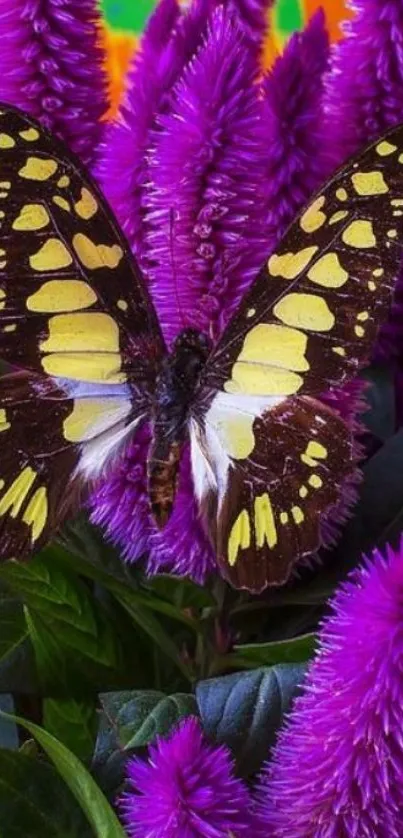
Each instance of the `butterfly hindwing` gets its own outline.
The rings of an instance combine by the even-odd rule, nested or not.
[[[130,381],[130,387],[137,400],[147,399],[163,352],[163,343],[157,319],[142,277],[107,204],[76,158],[34,121],[16,109],[0,104],[0,357],[16,366],[58,378],[112,385]]]
[[[351,432],[341,419],[320,402],[320,395],[351,379],[368,363],[379,327],[387,315],[400,264],[403,244],[403,127],[398,127],[347,164],[330,181],[290,227],[240,305],[207,362],[194,415],[201,450],[194,458],[194,481],[200,497],[209,485],[208,508],[216,511],[204,519],[226,576],[240,587],[258,590],[286,579],[297,559],[320,546],[319,521],[333,507],[343,479],[354,472]],[[300,453],[316,440],[328,450],[327,458],[315,472],[322,483],[319,489],[309,485]],[[261,522],[275,520],[276,539],[256,550],[255,504],[259,504]],[[225,425],[238,442],[228,454],[222,444],[222,408],[225,404]],[[307,490],[303,506],[295,493]],[[241,439],[248,450],[247,457],[239,447]],[[319,399],[313,414],[311,398]],[[196,476],[197,467],[205,477]]]
[[[24,557],[46,543],[66,516],[86,493],[92,479],[102,471],[108,456],[137,424],[130,400],[103,395],[101,399],[91,392],[78,398],[71,398],[66,390],[49,378],[22,371],[4,376],[0,379],[0,442],[2,454],[0,460],[0,558]]]

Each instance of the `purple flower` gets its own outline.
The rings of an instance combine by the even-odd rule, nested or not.
[[[107,109],[107,94],[103,66],[103,52],[99,45],[98,23],[100,19],[96,0],[3,0],[0,16],[1,67],[0,99],[23,109],[41,121],[43,125],[61,137],[73,151],[79,154],[83,162],[89,167],[93,164],[103,128],[100,121]]]
[[[246,289],[256,274],[268,251],[268,242],[263,230],[266,144],[261,125],[261,103],[256,83],[258,68],[256,52],[231,14],[219,8],[215,13],[203,44],[173,91],[169,110],[160,114],[151,136],[153,145],[149,156],[148,173],[150,184],[142,201],[145,213],[141,229],[147,238],[142,245],[143,260],[168,346],[185,321],[217,337]],[[149,518],[141,525],[130,523],[130,517],[144,516],[146,506],[145,463],[132,454],[132,447],[125,456],[117,480],[113,474],[92,496],[93,521],[104,522],[111,538],[121,544],[127,557],[135,559],[144,553],[144,539],[130,540],[130,533],[148,533],[148,569],[153,572],[161,570],[190,575],[200,582],[215,565],[213,552],[201,525],[193,493],[188,454],[183,457],[179,490],[173,514],[162,532],[157,531]],[[125,489],[122,505],[117,492],[123,474]],[[144,480],[137,480],[140,467]]]
[[[266,211],[266,230],[271,250],[299,211],[324,180],[326,171],[326,163],[322,150],[325,144],[322,112],[324,88],[324,76],[328,66],[329,54],[329,41],[323,13],[320,9],[312,18],[304,32],[293,34],[284,51],[267,74],[263,82],[265,131],[267,144],[265,177]]]
[[[235,777],[233,761],[226,747],[209,745],[204,738],[197,720],[192,718],[183,721],[167,740],[158,738],[156,744],[149,747],[149,760],[132,759],[127,767],[129,789],[121,800],[121,811],[128,834],[133,838],[215,838],[228,838],[229,834],[237,838],[248,834],[255,835],[249,792],[243,782]]]
[[[258,796],[260,817],[267,834],[286,838],[402,838],[403,827],[403,541],[397,553],[387,548],[386,559],[377,551],[339,590],[332,603],[332,613],[321,629],[319,650],[307,676],[303,695],[297,699],[287,724],[281,733],[270,764],[265,769]]]

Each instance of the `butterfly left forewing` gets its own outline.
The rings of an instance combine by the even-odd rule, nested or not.
[[[320,401],[321,394],[350,380],[369,360],[379,327],[388,313],[400,264],[403,244],[403,127],[398,127],[348,163],[326,185],[290,227],[240,305],[205,366],[193,423],[194,479],[200,502],[209,511],[204,520],[214,544],[224,573],[235,585],[255,590],[284,581],[298,559],[320,546],[320,520],[336,504],[342,483],[355,469],[350,429]],[[259,548],[255,523],[256,503],[261,504],[261,519],[273,520],[277,535]],[[309,474],[309,463],[301,459],[311,442],[327,449],[326,461],[320,461],[314,473]],[[319,487],[309,484],[309,477],[322,481]]]

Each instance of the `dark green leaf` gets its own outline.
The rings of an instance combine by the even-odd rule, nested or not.
[[[19,740],[17,726],[5,721],[0,716],[0,748],[14,749],[18,749],[19,744]],[[11,713],[15,711],[14,702],[11,694],[0,694],[0,710],[6,713]]]
[[[315,642],[316,638],[314,633],[310,633],[291,639],[274,642],[249,644],[239,645],[234,647],[234,652],[227,656],[227,660],[234,667],[253,668],[257,666],[268,665],[272,665],[280,663],[296,663],[308,661],[313,655],[315,648]]]
[[[98,664],[111,667],[117,665],[117,650],[115,638],[104,616],[83,584],[72,574],[64,571],[55,563],[36,556],[29,563],[23,564],[11,560],[0,567],[0,578],[4,580],[14,592],[20,595],[32,612],[39,614],[48,627],[63,639],[63,644],[94,660]]]
[[[304,664],[281,664],[270,668],[262,668],[249,672],[236,673],[200,682],[196,689],[196,696],[203,726],[208,736],[219,743],[223,743],[230,747],[236,758],[239,772],[244,776],[249,776],[260,769],[263,761],[267,759],[277,732],[284,716],[303,679],[305,668]]]
[[[83,761],[89,762],[93,753],[96,735],[97,718],[95,701],[89,699],[80,701],[67,697],[65,698],[46,698],[43,703],[43,724],[46,730],[68,747],[71,751]]]
[[[396,429],[394,373],[392,367],[380,364],[373,364],[362,376],[370,385],[365,392],[365,399],[368,405],[368,409],[363,415],[363,422],[371,433],[380,440],[385,441],[394,434]]]
[[[30,691],[33,687],[35,679],[32,651],[29,641],[29,636],[24,617],[22,605],[18,600],[4,597],[0,597],[0,692],[16,691],[21,692]]]
[[[26,728],[37,740],[54,764],[57,770],[75,797],[92,827],[97,838],[125,838],[125,833],[113,810],[92,777],[80,761],[61,743],[42,728],[18,716],[8,716],[9,719]],[[73,838],[79,838],[75,834]]]
[[[101,702],[105,716],[115,730],[119,747],[132,749],[144,746],[153,741],[157,735],[165,736],[179,720],[189,715],[197,714],[197,705],[194,696],[189,694],[177,694],[168,696],[156,691],[126,691],[124,692],[107,693],[100,696]]]
[[[0,838],[90,838],[93,834],[73,796],[51,765],[15,751],[0,750]]]
[[[201,610],[207,608],[214,607],[216,603],[212,593],[205,587],[200,586],[190,580],[174,577],[164,574],[160,574],[147,581],[147,586],[150,590],[158,595],[161,599],[169,601],[179,609],[194,609]]]

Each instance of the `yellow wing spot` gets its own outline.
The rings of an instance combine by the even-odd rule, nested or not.
[[[18,172],[21,177],[26,179],[38,181],[46,181],[57,171],[58,165],[55,160],[32,156],[28,158],[25,165]]]
[[[293,506],[291,509],[291,513],[294,520],[297,525],[301,524],[304,520],[304,514],[302,510],[299,506]]]
[[[51,280],[45,283],[33,294],[27,298],[26,302],[27,310],[46,313],[71,312],[88,308],[97,301],[97,296],[93,289],[86,282],[79,280]]]
[[[385,140],[379,143],[376,147],[377,154],[383,157],[388,156],[396,151],[397,151],[397,146]]]
[[[316,468],[318,465],[318,460],[326,459],[328,455],[328,451],[322,444],[315,441],[310,441],[307,446],[305,453],[302,454],[300,458],[302,462],[310,467]]]
[[[32,142],[37,140],[38,138],[39,140],[39,133],[35,128],[31,127],[31,128],[24,130],[23,130],[19,132],[19,136],[23,139],[28,142]]]
[[[403,199],[401,198],[396,199],[396,198],[391,200],[391,205],[396,207],[400,207],[403,206]]]
[[[343,231],[342,238],[343,242],[348,245],[355,248],[370,248],[376,246],[376,239],[373,230],[373,226],[371,221],[359,219],[359,220],[354,221]]]
[[[348,198],[348,194],[345,188],[340,188],[336,190],[336,198],[340,201],[346,201]]]
[[[403,163],[403,154],[400,154],[398,158],[398,162],[401,163]]]
[[[347,217],[349,213],[345,210],[340,210],[333,214],[330,218],[328,223],[331,225],[337,223]]]
[[[293,395],[300,389],[303,383],[303,378],[296,373],[266,364],[240,362],[236,362],[232,368],[231,379],[224,384],[225,393],[238,394],[281,396]]]
[[[5,304],[6,296],[5,291],[2,289],[0,289],[0,310],[4,309],[5,308]]]
[[[265,493],[260,496],[256,496],[254,504],[255,520],[256,544],[259,549],[267,542],[269,548],[273,548],[277,543],[277,532],[275,524],[274,515],[270,499],[268,493]]]
[[[382,268],[378,268],[372,271],[374,277],[379,277],[383,276],[384,272],[384,269]]]
[[[42,229],[48,225],[50,221],[50,216],[42,204],[25,204],[22,208],[19,214],[15,219],[12,225],[12,229],[19,231],[33,231]]]
[[[127,311],[128,307],[128,303],[123,299],[119,299],[117,302],[117,307],[123,311]]]
[[[396,238],[398,234],[396,229],[391,229],[387,231],[387,236],[390,238]]]
[[[354,327],[354,331],[357,337],[361,338],[364,336],[365,332],[364,328],[361,326],[357,325]]]
[[[389,189],[382,172],[378,171],[365,172],[357,172],[352,175],[352,183],[357,194],[361,196],[370,196],[388,193]]]
[[[315,331],[330,331],[333,327],[335,322],[335,318],[328,305],[325,299],[315,294],[292,293],[283,297],[274,307],[273,312],[276,317],[288,326]]]
[[[394,210],[393,212],[393,216],[396,217],[401,217],[403,215],[403,211],[401,210]]]
[[[256,309],[254,308],[250,308],[247,312],[247,318],[249,318],[253,317],[256,313]]]
[[[6,255],[6,251],[2,248],[0,248],[0,269],[4,268],[6,266],[7,262],[8,261],[4,258]]]
[[[326,222],[326,214],[320,211],[325,203],[325,196],[320,196],[313,202],[309,208],[305,211],[300,220],[300,226],[304,232],[309,233],[315,232],[317,230]]]
[[[44,487],[40,487],[35,492],[28,504],[22,518],[25,523],[31,527],[31,533],[32,541],[35,542],[41,534],[45,526],[48,515],[48,508],[47,489]]]
[[[11,187],[11,182],[9,181],[0,181],[0,198],[7,198],[9,193],[8,191]]]
[[[126,374],[121,370],[121,358],[120,353],[94,352],[89,353],[81,352],[61,352],[44,356],[41,360],[42,367],[49,376],[58,376],[74,380],[112,384],[117,384],[125,382],[127,378]]]
[[[295,253],[289,252],[282,255],[273,254],[268,261],[268,269],[271,276],[276,277],[280,277],[286,279],[294,279],[305,269],[317,251],[318,246],[312,246],[303,249]]]
[[[52,198],[53,203],[60,207],[61,208],[66,211],[71,212],[71,208],[70,205],[66,199],[60,196],[56,195]]]
[[[49,238],[42,246],[37,253],[29,257],[30,267],[36,271],[52,271],[64,268],[72,264],[72,257],[63,242],[56,238]]]
[[[96,199],[89,190],[85,186],[81,190],[81,197],[79,201],[74,205],[76,213],[84,220],[88,220],[93,217],[96,213],[98,209],[98,205]]]
[[[251,329],[246,336],[237,361],[244,362],[267,364],[293,371],[306,371],[310,368],[305,356],[307,345],[307,336],[296,329],[274,324],[259,324]]]
[[[344,347],[338,346],[334,346],[336,347],[332,347],[332,351],[336,354],[342,356],[340,357],[345,357],[346,355],[346,351]]]
[[[288,520],[289,520],[289,516],[287,512],[283,511],[284,512],[281,512],[279,517],[280,519],[280,523],[283,525],[287,524]]]
[[[67,175],[63,175],[57,182],[57,186],[61,188],[64,188],[70,185],[70,179]]]
[[[313,474],[309,477],[308,482],[309,484],[312,488],[317,489],[321,488],[323,484],[323,482],[320,476],[315,474]]]
[[[14,138],[12,137],[8,134],[4,133],[0,133],[0,149],[9,149],[14,147],[16,143],[15,142]]]
[[[0,515],[4,515],[9,510],[11,517],[16,518],[37,476],[35,471],[30,467],[25,467],[14,480],[8,489],[0,500]]]
[[[119,353],[119,332],[117,324],[110,315],[100,312],[87,312],[85,313],[61,314],[50,318],[48,322],[49,337],[40,343],[40,351],[45,352],[90,352]]]
[[[245,508],[238,516],[231,530],[228,542],[228,562],[230,566],[234,566],[237,560],[239,549],[247,549],[250,545],[250,521],[248,512]]]
[[[308,490],[306,486],[301,486],[299,490],[299,495],[301,498],[305,498],[308,494]]]
[[[5,217],[5,212],[1,210],[0,211],[0,219],[1,219]]]
[[[85,267],[89,269],[106,268],[116,268],[123,256],[122,248],[116,244],[111,246],[105,245],[97,245],[86,236],[78,232],[73,238],[73,246],[80,260]]]
[[[0,432],[2,432],[8,430],[11,426],[10,422],[7,421],[7,417],[5,409],[0,409]]]
[[[15,323],[13,324],[9,324],[3,327],[3,332],[7,333],[11,333],[15,331],[17,328],[17,324]],[[0,307],[1,309],[1,305]]]
[[[228,456],[237,460],[247,458],[253,451],[255,444],[255,440],[253,432],[254,415],[234,411],[230,412],[225,412],[215,407],[214,402],[209,410],[206,418],[206,422],[214,426],[221,444]]]
[[[307,274],[309,279],[316,284],[330,288],[339,288],[347,282],[348,278],[348,272],[341,266],[338,254],[330,251],[320,258],[310,269]]]
[[[372,292],[376,290],[376,284],[374,281],[370,280],[368,283],[368,289]]]
[[[86,398],[82,399],[74,400],[73,410],[63,423],[63,428],[64,438],[71,442],[81,442],[90,439],[107,428],[112,424],[112,419],[118,421],[126,416],[130,410],[131,405],[129,399],[117,399],[111,398],[105,399]]]
[[[357,314],[357,320],[361,322],[364,322],[368,320],[369,318],[369,312],[367,311],[362,311]]]

